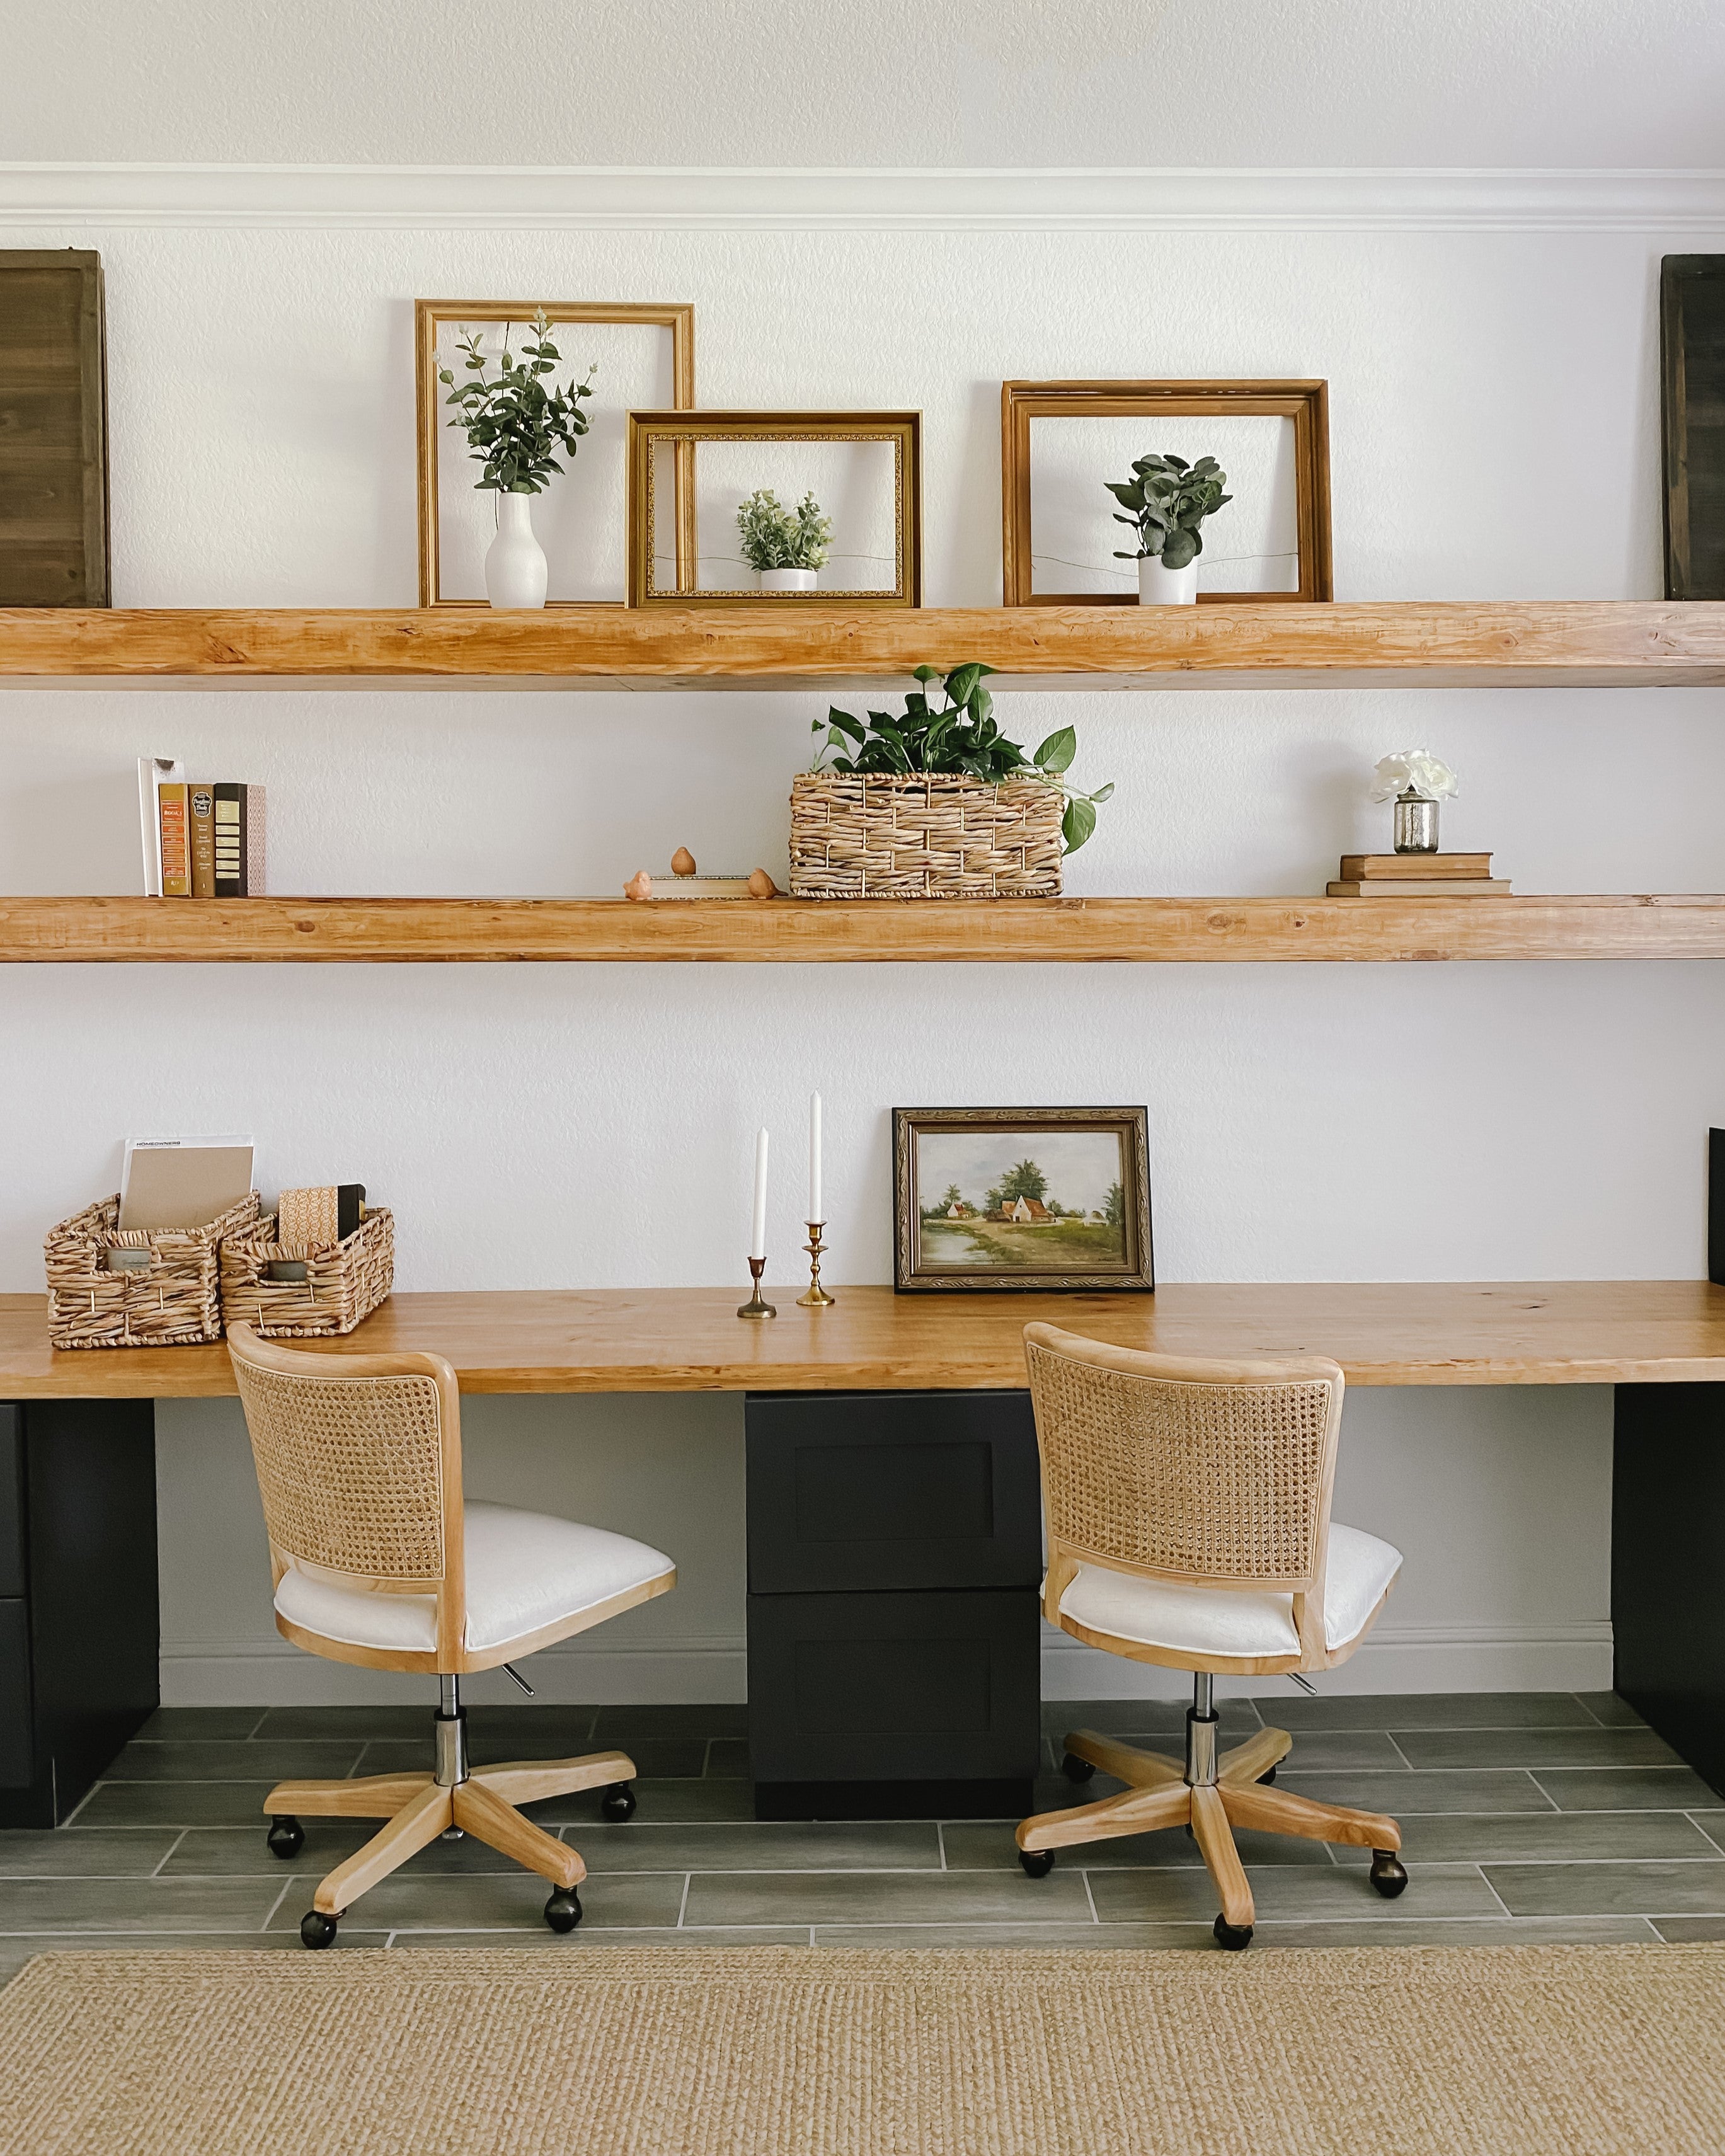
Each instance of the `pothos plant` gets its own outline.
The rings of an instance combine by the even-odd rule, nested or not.
[[[810,490],[793,509],[781,504],[773,490],[762,489],[752,493],[738,508],[737,521],[745,560],[757,571],[789,569],[818,571],[829,559],[833,533],[831,524]]]
[[[1079,793],[1064,776],[1076,754],[1076,733],[1068,726],[1049,737],[1031,755],[1001,735],[992,715],[992,696],[981,682],[993,669],[973,661],[942,677],[937,668],[925,665],[914,670],[922,688],[907,695],[902,716],[870,711],[865,722],[834,707],[811,731],[827,733],[812,770],[901,776],[923,773],[962,774],[994,782],[1020,776],[1035,778],[1057,789],[1066,801],[1061,825],[1065,852],[1076,851],[1095,830],[1096,806],[1111,798],[1112,782],[1090,793]],[[931,700],[930,685],[938,683],[944,701],[937,706]]]
[[[488,377],[480,331],[472,331],[457,341],[465,357],[464,372],[473,377],[458,383],[451,368],[439,367],[438,378],[451,390],[445,404],[455,408],[448,424],[465,430],[470,451],[484,465],[475,490],[532,495],[544,491],[551,475],[563,470],[552,453],[561,448],[572,457],[591,423],[580,402],[591,397],[595,362],[583,381],[548,388],[544,378],[554,373],[562,357],[550,336],[550,321],[541,309],[521,342],[519,358],[509,348],[511,325],[506,324],[496,373]]]
[[[1127,514],[1116,513],[1114,520],[1137,531],[1140,544],[1133,550],[1115,550],[1116,559],[1159,558],[1168,570],[1184,569],[1202,552],[1201,522],[1233,498],[1223,491],[1227,478],[1213,456],[1204,456],[1191,465],[1177,454],[1148,454],[1132,460],[1131,480],[1104,483]]]

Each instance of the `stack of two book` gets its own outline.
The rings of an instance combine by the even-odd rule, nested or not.
[[[1512,891],[1510,880],[1491,875],[1491,855],[1488,853],[1350,855],[1341,858],[1339,879],[1327,884],[1327,896],[1372,898],[1402,898],[1444,896],[1508,896]]]
[[[264,893],[264,788],[239,783],[188,783],[177,759],[145,757],[138,762],[145,896],[234,898]]]

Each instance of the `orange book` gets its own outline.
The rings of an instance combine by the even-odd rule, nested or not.
[[[162,783],[158,790],[158,811],[160,819],[162,874],[163,896],[190,896],[192,889],[187,787],[184,783]]]
[[[210,898],[215,896],[214,792],[213,785],[193,783],[187,789],[190,855],[191,895],[195,898]]]

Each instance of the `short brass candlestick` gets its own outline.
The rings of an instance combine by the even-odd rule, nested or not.
[[[798,1298],[798,1306],[814,1308],[833,1306],[835,1299],[823,1289],[820,1281],[820,1259],[827,1247],[822,1240],[822,1231],[825,1222],[807,1222],[810,1240],[803,1246],[811,1259],[811,1281],[808,1291]]]
[[[753,1284],[750,1301],[737,1308],[737,1314],[740,1318],[758,1320],[776,1317],[776,1307],[763,1300],[760,1285],[765,1267],[766,1259],[751,1256],[747,1260]]]

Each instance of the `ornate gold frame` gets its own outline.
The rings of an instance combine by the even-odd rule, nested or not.
[[[629,414],[629,603],[634,607],[782,606],[920,607],[922,601],[921,413],[911,412],[808,412],[717,410],[693,413],[674,410]],[[685,562],[682,499],[679,501],[678,589],[670,593],[656,588],[653,578],[656,514],[655,446],[668,439],[677,445],[679,495],[683,497],[682,458],[692,459],[699,442],[736,439],[835,441],[886,440],[894,445],[896,576],[892,588],[838,593],[768,593],[749,589],[695,592],[692,482],[686,490],[691,528]]]
[[[1149,1292],[1154,1290],[1146,1109],[1141,1107],[1091,1107],[894,1109],[892,1112],[894,1165],[894,1286],[898,1292]],[[1009,1132],[1040,1130],[1108,1132],[1122,1141],[1122,1188],[1126,1198],[1124,1262],[1119,1268],[1091,1273],[1072,1270],[991,1272],[981,1267],[925,1270],[922,1258],[916,1142],[930,1132],[992,1129]]]
[[[1137,604],[1132,593],[1033,593],[1029,433],[1032,418],[1067,417],[1269,416],[1289,418],[1294,422],[1300,584],[1293,593],[1219,592],[1198,593],[1199,604],[1322,602],[1333,599],[1332,584],[1327,382],[1321,380],[1235,380],[1004,382],[1002,388],[1003,603],[1007,607]]]
[[[694,306],[685,303],[502,302],[418,300],[415,301],[415,346],[418,426],[418,526],[420,606],[483,608],[485,599],[447,599],[440,595],[438,452],[441,417],[436,373],[436,340],[441,323],[529,321],[540,305],[552,325],[567,322],[659,326],[670,329],[672,339],[672,392],[675,410],[687,410],[694,406]],[[681,454],[677,460],[677,553],[680,581],[693,576],[695,516],[692,455]],[[552,600],[547,608],[621,605],[625,600]]]

